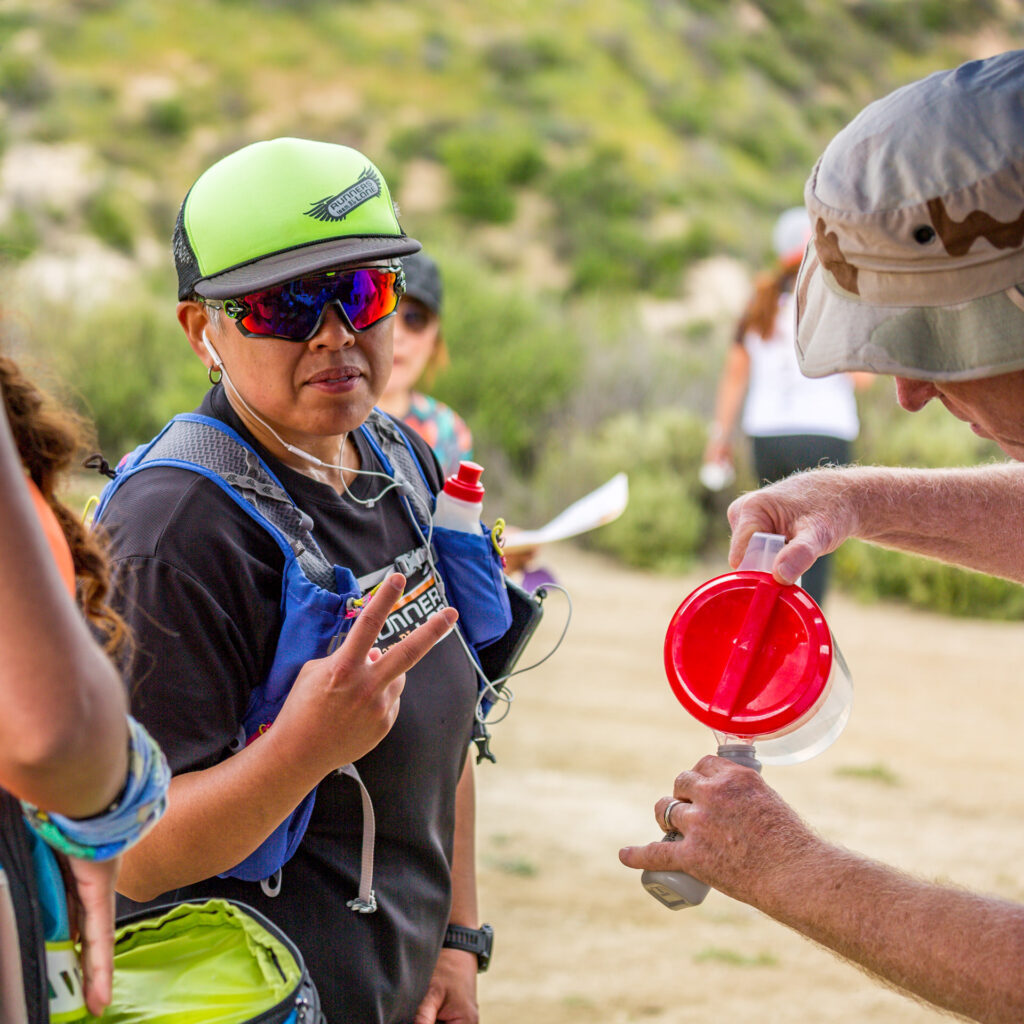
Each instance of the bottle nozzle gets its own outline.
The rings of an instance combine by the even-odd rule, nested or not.
[[[484,488],[479,482],[484,468],[476,463],[468,460],[460,461],[457,473],[447,478],[444,485],[444,490],[453,497],[466,502],[474,503],[482,501],[484,494]]]

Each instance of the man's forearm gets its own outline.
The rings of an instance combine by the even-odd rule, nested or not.
[[[860,468],[844,471],[867,482],[863,494],[856,497],[859,527],[856,535],[864,540],[950,562],[990,574],[1024,582],[1024,466],[1010,463],[979,467],[925,470]]]
[[[1024,907],[994,898],[917,880],[889,867],[824,843],[817,843],[773,879],[753,903],[774,918],[832,950],[890,984],[942,1008],[990,1024],[1017,1024],[1024,1019],[1024,987],[1019,983],[1024,963]]]
[[[774,565],[775,574],[784,582],[792,582],[816,560],[852,537],[963,566],[1024,583],[1024,464],[1007,463],[980,467],[920,470],[882,467],[849,467],[816,469],[797,473],[775,484],[740,496],[728,509],[732,533],[730,564],[738,566],[754,531],[784,534],[789,540]]]

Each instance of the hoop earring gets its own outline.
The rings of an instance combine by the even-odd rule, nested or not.
[[[210,366],[208,369],[208,379],[211,385],[219,384],[222,378],[222,372],[219,367]],[[216,373],[216,379],[214,376]]]

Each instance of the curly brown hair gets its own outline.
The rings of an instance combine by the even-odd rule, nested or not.
[[[0,355],[0,388],[6,413],[24,467],[54,513],[71,549],[77,584],[78,599],[87,617],[99,630],[108,653],[115,656],[124,652],[129,643],[128,629],[124,621],[108,604],[109,574],[107,557],[97,532],[89,530],[55,495],[56,485],[91,440],[92,430],[86,421],[48,396],[28,379],[13,360]]]

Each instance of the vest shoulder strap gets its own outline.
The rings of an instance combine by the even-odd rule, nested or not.
[[[393,419],[375,407],[360,429],[387,470],[401,486],[399,491],[406,502],[407,510],[424,530],[431,519],[434,503],[434,497],[419,458],[401,429]]]
[[[175,417],[169,426],[130,468],[130,473],[152,465],[173,465],[198,471],[223,487],[262,525],[269,525],[278,540],[283,537],[307,579],[325,589],[334,591],[336,587],[334,568],[321,551],[312,534],[313,520],[296,506],[279,481],[255,451],[239,435],[217,420],[192,414]]]

